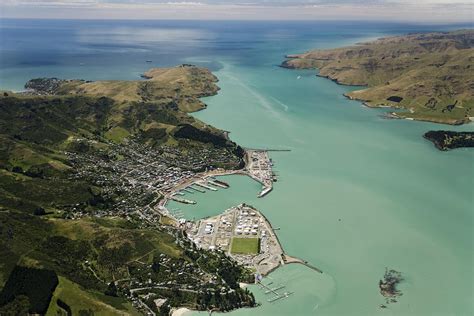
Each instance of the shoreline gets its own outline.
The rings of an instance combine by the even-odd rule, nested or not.
[[[173,309],[173,311],[172,309],[171,316],[184,316],[189,313],[193,311],[192,310],[184,307],[179,307],[181,308]]]
[[[469,84],[469,56],[474,48],[472,43],[465,43],[463,38],[471,38],[474,32],[471,28],[457,30],[407,33],[396,35],[391,34],[359,43],[348,44],[338,47],[321,49],[311,48],[302,53],[286,54],[278,67],[295,70],[317,70],[315,75],[332,81],[339,85],[356,87],[354,91],[343,93],[346,98],[359,101],[369,108],[386,108],[403,109],[403,113],[389,113],[401,119],[429,122],[438,124],[455,125],[467,124],[474,121],[471,117],[472,107],[472,90]],[[423,48],[428,43],[435,46],[439,44],[439,49],[426,52]],[[407,59],[398,46],[404,42],[404,50],[410,53],[412,58]],[[449,56],[453,63],[445,65],[440,56]],[[390,60],[385,58],[391,56]]]
[[[402,119],[414,121],[427,122],[447,125],[454,126],[458,126],[473,123],[474,121],[473,117],[468,117],[462,120],[452,120],[446,121],[428,118],[406,117],[398,115],[396,112],[392,112],[388,111],[390,112],[386,112],[387,118],[394,119]],[[401,109],[409,111],[405,107],[394,105],[371,105],[367,103],[369,100],[356,98],[351,96],[346,93],[342,93],[343,96],[350,100],[359,102],[366,107],[372,109]],[[353,87],[368,87],[368,85],[360,84],[348,84],[342,83],[336,78],[331,77],[328,75],[326,76],[318,73],[314,76],[321,78],[329,80],[340,86]],[[286,69],[293,70],[315,70],[320,68],[315,67],[307,68],[295,68],[287,67],[280,65],[279,67]]]
[[[454,126],[458,126],[473,123],[474,121],[471,117],[461,120],[454,120],[446,121],[434,119],[426,118],[407,117],[401,116],[394,112],[389,111],[386,112],[387,118],[394,119],[402,119],[414,121],[426,122]],[[347,94],[348,93],[343,93],[342,95],[351,101],[355,101],[359,102],[366,107],[372,109],[401,109],[409,111],[405,107],[394,105],[371,105],[367,103],[369,100],[356,98]],[[323,78],[331,81],[338,85],[342,86],[351,87],[368,87],[368,85],[348,84],[343,83],[339,82],[337,78],[333,78],[329,76],[319,75],[321,74],[316,74],[316,77]],[[315,69],[320,69],[315,67],[309,68],[292,68],[281,66],[283,68],[292,70]]]

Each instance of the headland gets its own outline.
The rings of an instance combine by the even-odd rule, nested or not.
[[[402,110],[390,113],[390,117],[457,125],[470,122],[473,116],[474,100],[472,61],[474,57],[474,31],[469,29],[450,32],[418,33],[401,36],[388,37],[347,47],[323,50],[314,50],[299,54],[287,55],[287,60],[282,63],[282,67],[293,69],[319,69],[318,75],[332,80],[339,84],[365,87],[363,89],[350,92],[345,95],[349,98],[362,101],[367,107],[390,107]]]

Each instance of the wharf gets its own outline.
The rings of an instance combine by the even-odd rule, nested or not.
[[[207,189],[213,191],[217,191],[217,189],[209,186],[201,182],[195,182],[196,185]]]
[[[303,265],[307,267],[320,273],[323,273],[323,271],[316,267],[312,265],[306,261],[299,258],[293,257],[290,256],[285,254],[283,258],[285,263],[298,263]]]
[[[189,186],[187,187],[201,193],[205,193],[207,191],[199,189],[191,185],[192,186]]]
[[[186,204],[196,204],[196,202],[191,200],[184,199],[178,198],[174,196],[172,196],[171,199],[177,202],[178,202]]]
[[[271,303],[281,299],[287,298],[294,292],[290,292],[278,293],[277,290],[279,290],[285,287],[286,286],[282,285],[276,288],[271,288],[264,284],[260,281],[256,282],[265,290],[264,294],[269,294],[271,293],[275,295],[275,296],[267,300],[267,301]]]
[[[210,180],[208,180],[208,183],[215,186],[226,189],[227,188],[230,186],[224,186],[226,185]]]
[[[225,188],[229,188],[230,186],[229,184],[223,181],[219,180],[214,177],[211,177],[212,181],[223,186]]]
[[[271,186],[269,187],[267,187],[262,190],[259,194],[258,197],[261,198],[268,194],[269,193],[273,190],[273,187]]]

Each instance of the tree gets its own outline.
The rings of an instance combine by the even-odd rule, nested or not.
[[[15,166],[12,168],[12,172],[17,173],[23,173],[23,169],[19,166]]]
[[[46,214],[45,210],[43,210],[45,209],[41,207],[37,207],[34,211],[33,214],[37,216],[41,216]]]
[[[118,292],[117,288],[115,284],[115,282],[110,282],[107,289],[104,293],[105,294],[109,296],[112,296],[117,297],[118,295],[117,291]]]
[[[28,297],[24,295],[18,295],[20,296],[16,296],[14,300],[7,304],[1,307],[0,308],[0,315],[11,316],[19,316],[28,315],[28,311],[30,306],[30,303]]]

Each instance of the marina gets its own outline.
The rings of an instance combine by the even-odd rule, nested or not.
[[[286,286],[282,284],[278,285],[277,287],[271,288],[270,285],[274,282],[270,282],[266,285],[264,284],[262,280],[257,280],[256,284],[259,285],[260,289],[264,292],[265,295],[271,294],[275,295],[273,297],[269,298],[267,298],[267,302],[272,303],[282,299],[288,298],[291,294],[294,294],[294,292],[285,292],[281,293],[277,291],[284,289]]]

